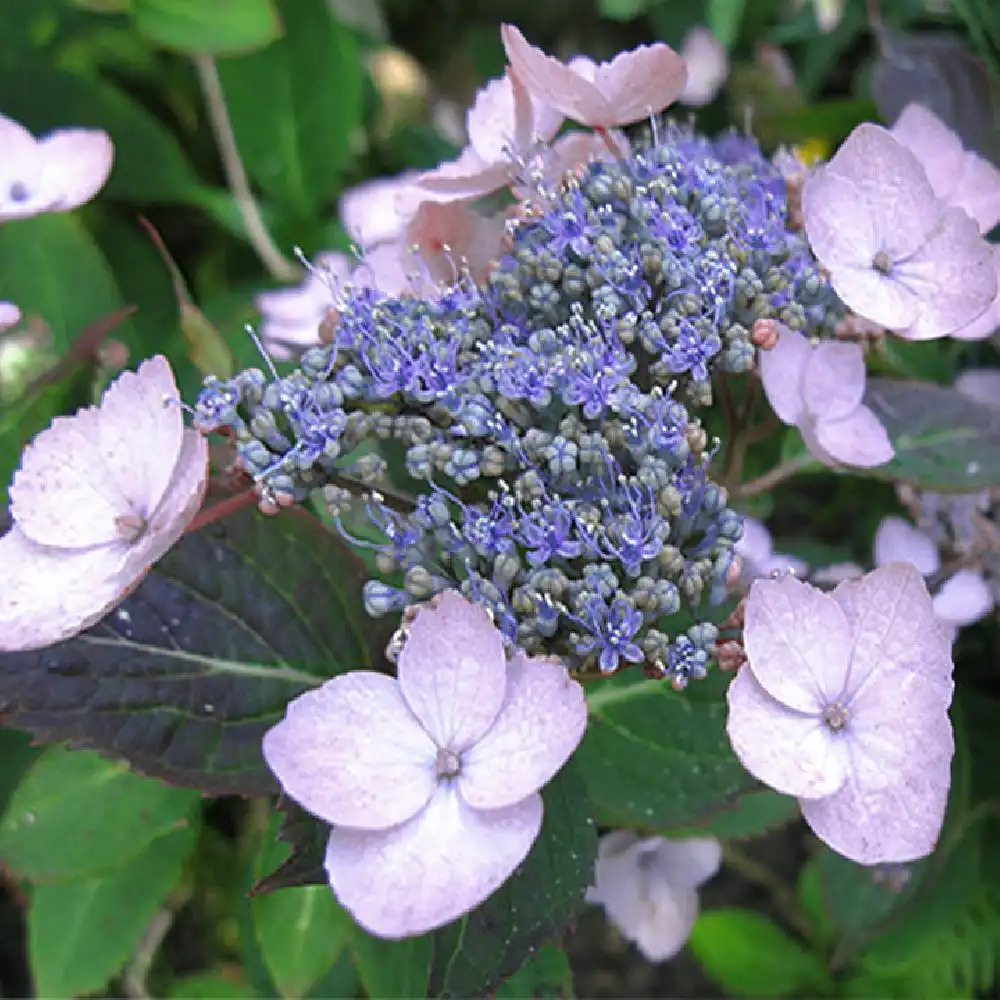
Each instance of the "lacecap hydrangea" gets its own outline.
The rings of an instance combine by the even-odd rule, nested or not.
[[[829,333],[842,311],[800,233],[786,225],[786,182],[751,139],[731,132],[713,142],[676,125],[655,122],[634,136],[627,155],[568,174],[555,189],[541,184],[509,224],[509,247],[480,286],[457,267],[455,281],[428,294],[387,295],[374,288],[346,287],[335,292],[328,344],[304,351],[298,369],[283,377],[250,369],[226,381],[209,378],[196,406],[201,428],[231,430],[241,462],[268,507],[301,501],[318,489],[348,541],[374,549],[378,576],[365,586],[365,604],[372,616],[395,612],[450,587],[488,608],[505,637],[527,651],[558,655],[576,670],[610,673],[630,662],[679,686],[703,675],[716,632],[698,608],[723,597],[742,521],[707,474],[713,448],[695,413],[711,402],[712,373],[748,371],[755,355],[750,333],[755,320],[771,317],[814,336]],[[695,624],[680,632],[668,620],[684,607]]]

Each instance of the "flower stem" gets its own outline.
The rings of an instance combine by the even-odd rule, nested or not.
[[[813,930],[790,887],[768,867],[745,854],[731,843],[723,845],[723,856],[724,864],[735,871],[745,879],[765,889],[769,894],[784,920],[807,941],[812,939]]]
[[[255,201],[242,163],[216,65],[212,57],[204,54],[192,55],[206,103],[210,125],[217,144],[229,187],[242,217],[250,243],[272,278],[280,280],[293,280],[300,276],[299,268],[282,255],[268,231]]]
[[[736,497],[744,499],[758,495],[771,489],[794,476],[809,466],[814,461],[808,453],[803,453],[795,458],[781,462],[758,478],[742,484],[733,491]]]
[[[190,534],[245,507],[256,503],[258,498],[255,490],[251,489],[227,498],[199,511],[186,528],[185,533]]]

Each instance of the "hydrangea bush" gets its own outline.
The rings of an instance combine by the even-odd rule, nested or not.
[[[253,936],[241,973],[254,995],[563,995],[569,973],[561,943],[588,902],[650,963],[672,960],[688,941],[708,978],[734,995],[927,995],[990,984],[962,970],[1000,947],[1000,909],[988,836],[997,821],[988,625],[1000,593],[1000,378],[986,351],[1000,319],[997,253],[987,236],[1000,219],[1000,170],[925,103],[912,99],[884,125],[862,120],[819,160],[799,144],[764,149],[748,127],[705,132],[675,104],[710,105],[729,67],[719,32],[695,25],[678,52],[660,41],[600,61],[555,58],[503,24],[504,71],[475,95],[458,157],[343,190],[317,188],[317,206],[337,193],[349,245],[287,255],[268,229],[246,175],[238,64],[214,56],[271,42],[269,22],[220,18],[213,41],[187,42],[233,198],[205,189],[194,200],[237,226],[279,287],[251,289],[259,313],[238,353],[196,305],[159,232],[145,223],[174,287],[185,361],[153,347],[129,362],[128,310],[93,316],[53,371],[29,368],[46,312],[32,287],[0,273],[0,347],[28,353],[19,454],[9,488],[9,529],[0,539],[0,719],[54,746],[34,759],[20,741],[0,801],[0,862],[29,888],[30,964],[39,995],[92,993],[120,973],[127,995],[145,996],[164,935],[202,886],[217,830],[199,795],[251,797],[231,814],[232,858],[253,856],[239,905]],[[0,115],[0,220],[11,236],[81,247],[76,209],[116,182],[114,131],[71,127],[41,134]],[[698,888],[722,870],[768,891],[766,911],[699,905]],[[60,908],[114,931],[56,957]],[[925,919],[945,885],[956,886],[944,933],[954,951],[927,957]],[[754,845],[784,836],[807,861],[777,875],[756,859]],[[82,397],[41,395],[72,384],[94,356],[101,370]],[[136,29],[170,47],[175,29],[136,13]],[[308,15],[343,46],[357,44],[326,10]],[[287,57],[307,30],[288,8]],[[202,986],[172,974],[173,996]]]

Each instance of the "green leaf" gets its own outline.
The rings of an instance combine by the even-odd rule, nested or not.
[[[726,49],[731,49],[738,38],[746,4],[746,0],[708,0],[706,11],[707,26]]]
[[[355,927],[352,934],[352,947],[360,979],[370,1000],[392,1000],[399,997],[426,997],[428,978],[433,949],[431,936],[392,941],[371,937],[359,928]]]
[[[532,951],[564,930],[580,907],[587,886],[591,884],[597,845],[596,832],[580,777],[581,766],[575,757],[543,791],[545,807],[542,829],[527,858],[508,881],[478,909],[435,935],[434,963],[431,976],[432,994],[453,997],[479,996],[492,990],[499,982],[516,971]]]
[[[627,21],[637,18],[651,6],[650,0],[599,0],[597,5],[600,16],[612,20]]]
[[[198,838],[195,825],[158,838],[141,854],[112,872],[90,879],[33,887],[27,914],[29,960],[38,997],[70,997],[99,990],[122,968],[139,943],[156,910],[179,881],[185,863]]]
[[[933,112],[963,140],[963,144],[994,160],[1000,151],[1000,131],[997,127],[999,103],[994,85],[986,68],[959,35],[946,32],[899,32],[876,24],[875,34],[881,52],[872,70],[870,87],[882,119],[893,122],[910,102],[922,104]],[[958,8],[970,12],[974,4],[959,3]]]
[[[283,818],[277,831],[277,841],[287,847],[285,859],[266,875],[260,877],[266,869],[257,872],[257,880],[252,890],[253,894],[263,894],[286,888],[329,884],[323,865],[329,833],[328,826],[298,806],[293,800],[283,796],[277,804]]]
[[[927,490],[970,492],[1000,485],[1000,415],[952,389],[924,382],[875,378],[869,380],[865,400],[885,426],[896,452],[895,458],[887,464],[868,471],[873,477],[901,481]]]
[[[146,232],[169,274],[179,316],[180,330],[186,344],[188,357],[201,375],[214,375],[220,378],[227,378],[235,373],[236,365],[231,351],[220,333],[193,301],[182,274],[159,233],[150,222],[143,220]]]
[[[0,816],[2,816],[12,795],[24,774],[42,751],[32,745],[28,735],[14,730],[0,727]]]
[[[372,664],[368,643],[372,633],[361,604],[361,566],[339,538],[298,508],[269,519],[245,510],[184,538],[113,613],[80,637],[42,650],[0,656],[0,701],[9,724],[30,730],[43,740],[66,739],[124,758],[139,771],[212,793],[263,794],[276,787],[259,751],[262,735],[283,716],[288,700],[340,671]]]
[[[77,335],[93,322],[121,307],[124,303],[105,259],[78,217],[65,213],[55,213],[24,220],[11,220],[0,226],[0,300],[15,301],[26,317],[38,319],[51,331],[56,351],[64,353]]]
[[[831,984],[822,960],[766,918],[756,913],[736,908],[724,908],[702,913],[694,927],[688,944],[707,974],[728,992],[738,996],[767,997],[785,997],[803,993],[807,995],[831,992]]]
[[[895,910],[909,901],[924,874],[924,865],[915,871],[912,866],[905,870],[906,887],[881,869],[858,865],[823,846],[817,859],[820,882],[825,909],[839,930],[841,938],[852,943],[872,934]],[[900,869],[897,874],[903,878],[904,870]]]
[[[711,677],[690,686],[685,692],[675,692],[665,683],[645,680],[629,685],[603,684],[589,695],[590,721],[577,757],[593,805],[601,824],[671,829],[703,826],[714,813],[735,807],[739,796],[757,786],[734,756],[725,733],[726,706],[722,688],[728,679]]]
[[[278,38],[281,31],[281,22],[271,0],[212,0],[211,4],[200,0],[132,0],[131,11],[135,28],[155,45],[191,54],[219,55],[246,52],[266,45]]]
[[[282,997],[289,998],[303,997],[328,974],[347,943],[353,926],[351,919],[337,902],[327,884],[289,888],[269,894],[255,894],[250,901],[255,935],[266,966]],[[283,862],[290,852],[288,845],[269,837],[263,845],[255,864],[258,877]]]
[[[154,115],[117,89],[103,82],[56,70],[26,66],[10,71],[0,71],[0,105],[6,115],[13,117],[37,134],[69,125],[104,129],[110,136],[115,146],[115,161],[108,183],[100,196],[140,202],[195,203],[208,191],[191,168],[176,138]],[[63,216],[46,216],[34,222],[59,218]]]
[[[744,838],[762,834],[785,824],[798,817],[799,809],[796,799],[762,788],[752,790],[740,795],[732,805],[712,817],[706,822],[696,827],[687,828],[684,833],[699,836],[710,834],[720,838]]]
[[[340,188],[339,176],[352,159],[352,134],[362,125],[364,73],[358,44],[350,30],[336,19],[327,0],[283,0],[279,11],[287,29],[284,37],[264,50],[240,59],[221,60],[218,68],[242,160],[250,176],[270,197],[303,218],[313,216]]]
[[[123,765],[107,761],[93,753],[54,747],[45,752],[26,773],[0,820],[0,858],[18,876],[38,881],[54,881],[78,878],[113,869],[142,853],[155,840],[171,831],[188,827],[201,798],[196,793],[167,786],[132,774]]]
[[[554,944],[546,943],[526,961],[522,967],[493,993],[494,1000],[525,1000],[539,998],[572,998],[574,994],[572,972],[567,954]]]
[[[837,930],[825,905],[819,859],[814,856],[800,870],[796,888],[796,893],[800,908],[807,918],[812,929],[812,939],[822,947],[827,948],[835,942],[837,935]]]
[[[167,995],[172,1000],[254,1000],[259,994],[247,983],[235,979],[233,967],[227,967],[217,972],[198,973],[178,979],[173,982]]]

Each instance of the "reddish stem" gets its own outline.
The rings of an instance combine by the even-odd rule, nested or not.
[[[201,510],[188,525],[185,533],[192,533],[245,507],[256,504],[258,495],[251,489],[229,497]]]
[[[601,126],[594,126],[595,133],[599,135],[617,162],[622,161],[622,156],[621,149],[616,145],[605,127]]]

